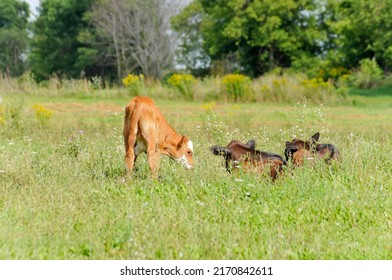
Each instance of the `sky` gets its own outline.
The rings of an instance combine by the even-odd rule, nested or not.
[[[37,8],[39,5],[40,0],[23,0],[26,2],[30,5],[31,17],[32,19],[36,18],[37,14]],[[182,0],[186,3],[190,2],[190,0]]]
[[[40,0],[23,0],[26,2],[30,5],[30,9],[32,16],[32,18],[35,18],[37,14],[37,8],[39,5]]]

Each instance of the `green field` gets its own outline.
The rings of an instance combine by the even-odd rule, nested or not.
[[[145,155],[138,159],[138,169],[132,179],[126,179],[122,134],[123,108],[130,98],[125,96],[110,97],[106,94],[93,96],[5,95],[0,105],[7,114],[0,128],[0,259],[392,259],[392,96],[368,97],[355,95],[348,104],[354,105],[319,106],[303,103],[296,104],[260,103],[239,104],[190,102],[161,99],[155,100],[170,123],[179,133],[188,135],[195,145],[195,170],[189,171],[166,158],[162,159],[159,180],[150,179]],[[306,138],[319,130],[321,134],[321,141],[335,144],[341,152],[343,160],[331,166],[322,163],[287,171],[274,183],[265,175],[243,174],[229,175],[224,171],[223,158],[214,156],[208,149],[213,145],[225,145],[232,139],[244,141],[255,138],[258,149],[283,154],[285,141],[297,137]],[[45,109],[34,111],[33,104],[40,104],[53,115],[45,115]]]

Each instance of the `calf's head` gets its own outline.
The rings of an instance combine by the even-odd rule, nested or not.
[[[245,144],[235,140],[233,140],[225,147],[216,145],[209,148],[214,155],[220,155],[228,159],[237,160],[236,155],[233,153],[235,149],[235,147],[241,146],[247,148],[251,150],[255,150],[255,146],[256,146],[255,140],[250,140]]]
[[[193,143],[186,136],[182,136],[179,142],[175,145],[166,145],[163,149],[162,153],[167,155],[174,160],[178,162],[183,164],[183,166],[187,169],[192,169],[194,164],[193,159]]]
[[[254,140],[250,140],[245,144],[240,142],[236,140],[232,140],[226,147],[216,145],[209,148],[214,155],[221,156],[223,156],[225,159],[226,170],[231,173],[230,162],[234,162],[234,167],[237,168],[240,160],[243,155],[248,153],[252,153],[256,152],[255,147],[256,145]]]
[[[321,134],[317,133],[307,140],[306,141],[298,139],[293,139],[291,142],[287,141],[285,147],[285,152],[284,152],[287,162],[291,157],[293,162],[294,163],[299,164],[303,163],[303,159],[307,159],[306,158],[310,159],[312,158],[312,154],[316,149],[316,143],[319,139],[320,135]]]

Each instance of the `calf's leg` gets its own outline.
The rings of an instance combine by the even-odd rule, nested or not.
[[[158,150],[157,151],[157,147],[155,139],[155,135],[154,133],[150,133],[148,138],[147,141],[147,155],[150,171],[151,169],[152,177],[157,179],[158,175],[160,159],[160,154]]]
[[[135,135],[131,135],[133,134],[129,132],[131,131],[124,131],[124,135],[125,153],[126,153],[125,158],[127,172],[128,174],[133,170],[135,159],[134,147],[135,143]]]

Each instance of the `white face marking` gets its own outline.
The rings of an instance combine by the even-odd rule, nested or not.
[[[193,153],[193,145],[192,141],[189,140],[188,143],[188,147]]]
[[[183,164],[185,168],[189,169],[193,166],[189,165],[188,160],[187,160],[185,155],[183,155],[183,156],[177,159],[175,159],[176,161]]]

